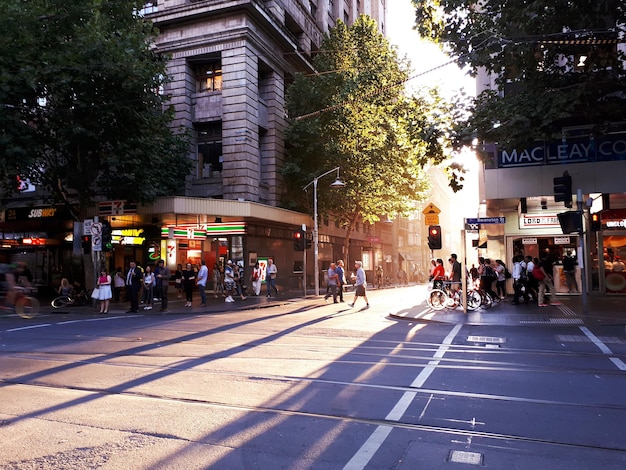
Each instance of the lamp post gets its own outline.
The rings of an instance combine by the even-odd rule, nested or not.
[[[318,205],[317,192],[318,180],[331,173],[336,171],[336,180],[329,186],[335,188],[340,187],[344,187],[345,183],[340,179],[339,174],[340,167],[336,167],[318,176],[302,189],[306,191],[312,184],[314,190],[313,194],[314,202],[314,213],[313,217],[314,219],[313,236],[314,258],[314,277],[315,295],[319,297],[319,265],[318,258],[319,260],[318,213]]]

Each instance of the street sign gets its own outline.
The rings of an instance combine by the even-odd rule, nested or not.
[[[433,203],[429,203],[422,212],[422,214],[427,215],[431,214],[430,215],[434,214],[437,215],[441,213],[441,210],[436,206]]]
[[[465,224],[504,224],[506,218],[504,217],[484,217],[482,218],[466,218],[465,220]]]
[[[92,251],[102,251],[102,223],[98,222],[91,223],[91,231]]]
[[[87,235],[87,236],[92,234],[91,230],[91,226],[93,223],[93,219],[85,219],[83,223],[83,235]]]
[[[426,214],[425,217],[425,225],[439,225],[439,218],[438,214]]]

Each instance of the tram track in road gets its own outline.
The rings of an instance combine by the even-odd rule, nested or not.
[[[296,417],[337,421],[350,424],[359,424],[421,432],[459,436],[464,438],[505,441],[509,444],[514,443],[534,444],[554,447],[626,453],[626,447],[591,444],[580,442],[570,442],[563,440],[537,437],[529,435],[483,431],[459,427],[414,423],[398,420],[381,419],[351,416],[346,414],[311,412],[303,410],[294,410],[276,407],[242,405],[192,398],[171,397],[130,391],[114,392],[86,387],[62,387],[37,384],[11,383],[0,379],[1,384],[30,387],[42,390],[62,390],[90,394],[94,400],[99,396],[110,396],[115,395],[123,397],[144,400],[205,406],[248,413],[271,413],[286,417]],[[529,403],[589,407],[590,405],[541,400],[531,400],[514,397],[494,397],[498,399],[512,399],[516,401],[522,400]],[[133,429],[114,429],[109,430],[120,430],[153,437],[154,433]],[[417,393],[432,394],[441,394],[442,391],[423,389],[419,389]],[[616,410],[615,406],[608,408],[595,405],[593,409],[606,410]],[[17,416],[3,421],[4,426],[21,417]],[[457,396],[473,395],[460,392],[444,392]],[[626,411],[625,407],[617,407],[621,411]],[[37,416],[36,419],[47,419],[42,416]],[[169,438],[177,438],[170,434]]]

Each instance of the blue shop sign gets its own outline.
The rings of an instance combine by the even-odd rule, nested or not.
[[[561,142],[554,141],[549,143],[537,142],[533,146],[524,149],[498,150],[498,168],[504,168],[571,163],[583,163],[590,162],[626,160],[626,136],[622,136],[599,138],[572,138]]]

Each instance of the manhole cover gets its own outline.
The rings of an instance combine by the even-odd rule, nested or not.
[[[451,450],[448,457],[448,462],[461,463],[475,465],[483,465],[483,455],[480,453],[464,451],[455,450]]]

